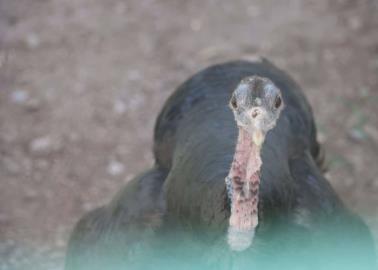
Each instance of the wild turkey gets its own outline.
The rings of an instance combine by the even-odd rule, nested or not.
[[[339,267],[346,269],[373,269],[375,263],[373,242],[369,231],[363,222],[346,209],[322,174],[321,168],[320,147],[316,140],[316,130],[311,109],[300,88],[289,76],[263,58],[260,62],[235,61],[216,65],[199,72],[181,85],[167,101],[157,119],[154,135],[155,166],[130,181],[110,204],[90,212],[80,220],[72,234],[67,254],[66,269],[258,269],[335,269]]]

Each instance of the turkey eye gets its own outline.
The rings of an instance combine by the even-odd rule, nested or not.
[[[278,97],[275,99],[275,104],[274,105],[277,110],[281,105],[282,101],[280,96],[276,96]]]
[[[233,109],[236,109],[237,107],[237,102],[235,97],[233,96],[231,99],[230,104]]]

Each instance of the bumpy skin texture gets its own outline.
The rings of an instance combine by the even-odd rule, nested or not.
[[[240,130],[234,159],[231,168],[229,177],[231,178],[233,187],[231,213],[236,213],[230,217],[230,225],[242,229],[247,229],[256,228],[258,220],[257,213],[258,193],[260,166],[261,166],[260,151],[252,142],[252,140],[249,134],[243,130]],[[236,215],[237,210],[242,215]],[[248,190],[244,187],[249,184]]]
[[[229,174],[226,181],[230,181],[230,187],[231,215],[229,220],[228,241],[231,249],[237,251],[241,251],[249,247],[252,243],[256,228],[258,224],[258,201],[260,178],[260,169],[262,164],[260,154],[260,147],[253,143],[251,136],[248,132],[241,128],[239,128],[239,133],[234,156]]]
[[[109,205],[93,211],[82,218],[75,228],[68,247],[66,269],[154,269],[162,267],[176,269],[237,269],[253,269],[281,265],[282,254],[291,250],[297,259],[290,261],[290,269],[333,269],[321,264],[330,260],[323,260],[323,254],[333,254],[342,257],[343,269],[360,269],[353,266],[370,265],[374,254],[370,233],[360,219],[350,214],[344,207],[324,177],[315,161],[321,151],[316,140],[316,131],[310,107],[297,84],[283,72],[265,60],[261,62],[234,61],[210,67],[193,76],[179,87],[167,101],[157,119],[154,136],[155,167],[132,180]],[[233,115],[228,105],[232,92],[242,79],[253,75],[269,78],[281,91],[285,106],[276,125],[267,135],[261,155],[262,161],[258,210],[259,224],[253,246],[237,256],[230,251],[225,240],[230,211],[230,206],[224,182],[233,159],[238,132]],[[311,253],[311,243],[322,236],[329,240],[322,250],[324,253]],[[338,228],[345,223],[348,227],[347,233],[340,229],[334,231],[328,228]],[[310,262],[302,263],[303,256],[308,256]],[[352,248],[356,245],[362,246],[358,253]]]

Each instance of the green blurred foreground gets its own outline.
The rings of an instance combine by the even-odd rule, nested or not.
[[[67,261],[66,269],[110,269],[204,269],[208,270],[235,269],[260,269],[269,270],[278,269],[283,270],[287,269],[310,270],[341,270],[352,269],[365,270],[376,269],[377,257],[376,259],[372,240],[367,238],[366,228],[352,222],[339,227],[326,224],[317,228],[312,228],[310,235],[308,230],[297,227],[281,225],[276,228],[266,228],[259,230],[252,247],[243,252],[231,252],[227,244],[225,235],[214,234],[194,231],[189,232],[173,230],[160,231],[157,235],[153,232],[145,233],[142,238],[135,227],[135,233],[123,234],[110,237],[105,237],[96,243],[96,247],[92,246],[80,251],[70,249],[69,253],[80,252],[80,256],[68,256],[73,259]],[[134,243],[128,246],[123,243]]]

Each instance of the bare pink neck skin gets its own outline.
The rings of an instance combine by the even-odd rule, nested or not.
[[[253,143],[253,141],[249,133],[243,129],[239,127],[239,133],[233,161],[228,175],[232,182],[231,214],[229,222],[228,242],[232,249],[237,250],[243,250],[251,245],[253,238],[255,229],[258,224],[258,197],[260,178],[260,170],[262,163],[260,155],[260,147]]]

